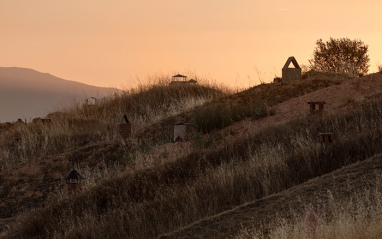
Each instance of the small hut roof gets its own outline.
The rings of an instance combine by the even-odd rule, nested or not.
[[[186,76],[179,74],[175,75],[172,77],[186,77]]]
[[[125,124],[129,124],[129,122],[127,118],[127,115],[125,114],[124,113],[121,117],[120,121],[119,122],[120,124],[124,123],[122,122],[125,121]]]
[[[69,174],[64,177],[64,180],[68,180],[73,179],[77,180],[80,179],[86,179],[80,175],[77,171],[77,170],[74,169],[70,171]]]
[[[177,125],[189,125],[193,126],[194,124],[193,123],[179,122],[174,124]]]

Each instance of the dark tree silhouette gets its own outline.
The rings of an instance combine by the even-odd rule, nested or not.
[[[370,64],[369,65],[370,60],[367,54],[368,49],[368,45],[366,45],[360,40],[352,40],[348,38],[342,38],[338,39],[330,38],[330,41],[324,42],[320,38],[316,43],[316,47],[313,54],[313,59],[309,60],[310,65],[311,69],[319,71],[327,72],[344,73],[361,76],[367,74]]]

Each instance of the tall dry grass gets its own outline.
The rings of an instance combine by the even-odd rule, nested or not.
[[[208,133],[217,129],[221,129],[230,125],[234,122],[239,121],[245,118],[250,117],[254,120],[268,116],[273,112],[268,112],[268,108],[280,103],[284,102],[290,99],[304,95],[332,85],[337,85],[349,79],[354,77],[346,74],[329,73],[310,71],[303,75],[304,81],[294,81],[287,84],[262,84],[243,91],[236,94],[231,94],[221,98],[217,98],[209,103],[197,108],[193,111],[193,121],[196,125],[199,131],[204,133]]]
[[[332,192],[328,191],[328,200],[320,202],[320,206],[311,207],[311,202],[301,202],[306,204],[305,209],[301,212],[291,212],[292,217],[286,218],[274,216],[272,224],[255,228],[244,228],[233,238],[238,239],[297,239],[304,238],[308,239],[323,238],[330,238],[345,239],[352,238],[356,239],[371,238],[380,238],[382,234],[382,226],[381,222],[382,218],[382,199],[380,175],[378,175],[375,188],[370,188],[366,187],[363,189],[359,188],[358,191],[354,192],[348,197],[335,197]],[[268,228],[264,231],[262,227]]]
[[[15,124],[7,130],[1,129],[0,142],[0,170],[10,169],[28,161],[33,161],[90,144],[95,144],[102,141],[117,142],[119,138],[116,130],[116,126],[122,114],[126,113],[132,126],[133,135],[142,135],[148,127],[169,117],[177,115],[183,112],[192,111],[194,107],[202,105],[207,102],[212,101],[210,105],[196,109],[193,114],[193,120],[200,131],[207,132],[227,126],[233,122],[249,116],[256,118],[263,117],[268,114],[267,107],[315,90],[335,84],[340,84],[346,77],[339,75],[329,75],[321,74],[310,77],[310,81],[302,81],[280,86],[272,85],[261,85],[235,95],[226,87],[213,84],[203,79],[198,79],[199,85],[180,85],[169,87],[170,77],[160,76],[150,79],[154,83],[150,85],[142,85],[106,99],[99,100],[96,105],[87,105],[77,102],[71,107],[50,114],[46,117],[52,119],[52,123],[47,125],[39,123],[35,124]],[[152,140],[170,142],[170,137],[169,129],[161,135],[161,139],[156,138]],[[127,161],[133,160],[136,156],[132,156]],[[137,147],[148,147],[139,144]],[[211,115],[208,117],[204,117],[206,113]]]
[[[380,126],[382,122],[382,98],[378,98],[357,102],[356,108],[321,117],[310,116],[304,119],[296,120],[287,124],[268,128],[258,133],[249,133],[241,138],[232,142],[224,142],[211,148],[200,149],[174,162],[122,175],[103,182],[72,200],[51,202],[44,210],[35,211],[23,221],[22,234],[47,238],[77,238],[81,237],[98,238],[110,237],[117,238],[152,238],[190,224],[204,217],[213,215],[242,204],[286,189],[344,166],[382,152],[382,131]],[[336,143],[325,151],[323,157],[319,157],[315,143],[318,132],[336,132]]]
[[[243,91],[233,95],[228,96],[225,101],[220,99],[218,100],[224,103],[243,103],[252,101],[253,102],[259,102],[266,105],[270,107],[275,105],[286,101],[292,98],[298,97],[318,90],[332,85],[336,85],[340,84],[345,81],[354,77],[349,75],[323,72],[309,71],[302,76],[304,80],[294,81],[289,83],[263,84]]]
[[[116,130],[116,126],[122,114],[126,114],[132,126],[133,136],[142,131],[148,126],[169,117],[179,114],[227,93],[227,89],[206,83],[193,85],[168,86],[168,82],[158,80],[157,84],[147,85],[142,85],[138,87],[99,101],[94,105],[83,104],[78,102],[71,107],[47,115],[53,122],[46,124],[41,123],[15,124],[7,129],[2,129],[0,137],[0,171],[16,167],[22,163],[38,160],[48,156],[55,155],[87,145],[106,141],[118,144],[119,137]]]

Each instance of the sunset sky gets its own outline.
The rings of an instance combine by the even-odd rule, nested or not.
[[[98,86],[113,87],[129,87],[139,83],[144,83],[147,75],[187,73],[194,72],[201,77],[233,87],[249,87],[264,81],[269,83],[276,75],[281,77],[281,69],[289,56],[295,56],[300,65],[307,64],[312,55],[316,40],[321,38],[325,41],[332,37],[337,38],[344,37],[360,39],[369,45],[370,66],[369,73],[376,72],[378,63],[382,65],[382,20],[381,16],[382,0],[324,0],[318,1],[296,0],[292,1],[276,0],[106,0],[0,0],[0,66],[7,67],[13,66],[30,68],[66,79]]]

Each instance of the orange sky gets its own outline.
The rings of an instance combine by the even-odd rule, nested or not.
[[[281,76],[281,69],[289,56],[295,56],[300,65],[307,64],[312,55],[316,40],[342,37],[357,38],[369,45],[370,67],[369,73],[375,72],[377,63],[382,65],[382,20],[380,16],[382,1],[376,0],[353,1],[349,0],[327,0],[317,1],[297,0],[292,1],[278,0],[273,1],[267,0],[118,0],[0,0],[0,66],[14,66],[30,68],[66,79],[99,86],[128,87],[137,84],[137,78],[144,82],[146,76],[161,73],[168,74],[194,72],[198,75],[234,87],[247,87],[259,84],[260,80],[267,82],[271,81],[275,75]]]

